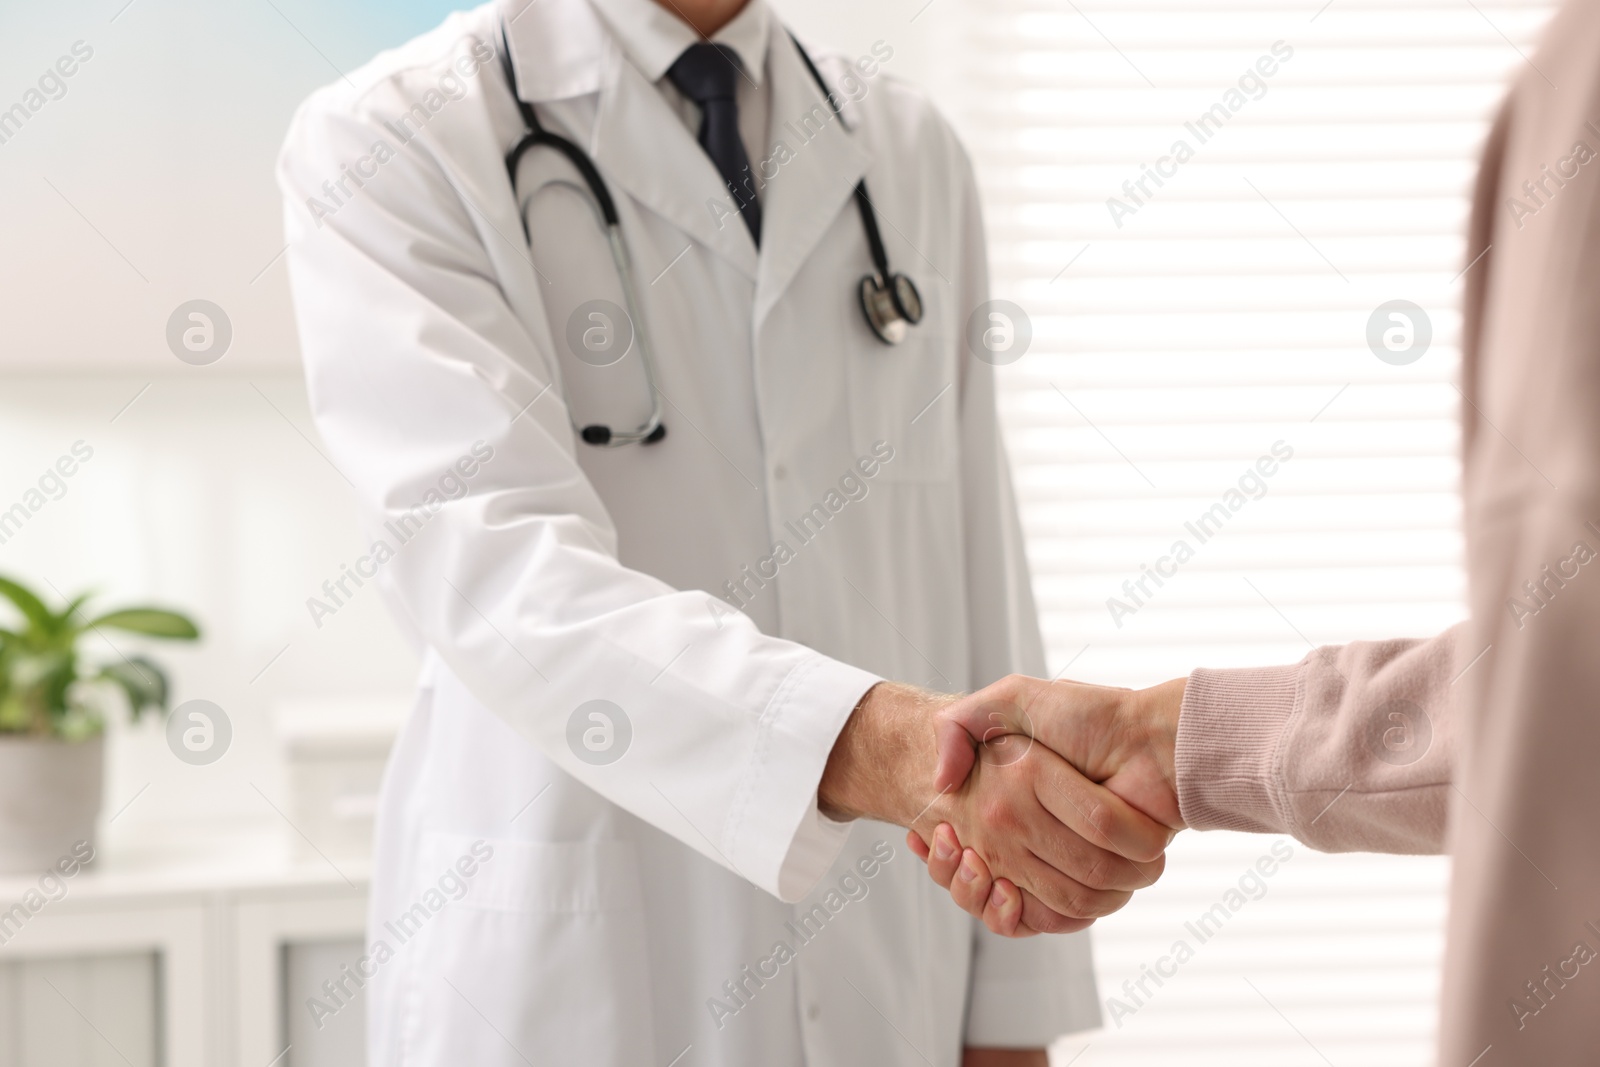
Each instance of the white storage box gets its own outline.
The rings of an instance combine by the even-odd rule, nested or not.
[[[292,835],[297,856],[306,860],[316,859],[319,851],[332,861],[370,857],[378,793],[387,758],[412,702],[409,696],[381,698],[325,698],[298,700],[278,705],[273,718],[286,769],[290,808],[288,813],[299,833]]]

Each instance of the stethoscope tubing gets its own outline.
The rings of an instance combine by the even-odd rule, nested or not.
[[[583,427],[572,421],[584,442],[601,447],[618,447],[636,443],[651,444],[665,437],[660,393],[655,380],[654,355],[620,225],[620,217],[608,187],[589,155],[574,142],[541,126],[533,106],[520,98],[505,25],[501,25],[501,58],[507,82],[528,131],[504,157],[508,176],[515,196],[517,169],[523,156],[534,147],[547,146],[561,153],[579,172],[594,199],[622,287],[650,401],[650,416],[634,431],[617,432],[602,424]],[[871,331],[885,344],[896,345],[905,335],[907,325],[919,324],[923,313],[921,298],[911,278],[893,273],[864,177],[855,186],[854,195],[875,273],[861,279],[859,301]],[[843,119],[841,106],[805,49],[791,33],[790,37],[799,56],[837,119]],[[532,239],[527,217],[519,202],[519,217],[530,248]]]
[[[637,305],[636,289],[630,260],[622,236],[619,222],[610,222],[607,227],[607,234],[613,258],[622,281],[627,313],[635,324],[633,332],[640,349],[640,360],[646,387],[651,401],[651,413],[645,424],[634,432],[614,435],[607,445],[613,447],[635,443],[650,443],[652,438],[659,441],[658,431],[663,430],[662,419],[661,395],[656,385],[654,369],[654,353],[644,321],[641,308]]]

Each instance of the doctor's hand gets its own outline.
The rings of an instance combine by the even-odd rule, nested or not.
[[[1012,677],[948,706],[940,715],[938,787],[946,788],[965,779],[995,745],[1032,742],[1053,748],[1089,777],[1174,831],[1184,826],[1176,795],[1175,748],[1177,724],[1185,683],[1183,678],[1141,691]],[[1039,931],[1011,904],[1018,892],[1011,879],[996,876],[981,851],[964,845],[954,828],[943,824],[927,839],[909,833],[908,845],[927,862],[931,878],[948,889],[957,903],[996,933],[1022,937]]]
[[[1133,890],[1150,884],[1161,873],[1162,853],[1171,836],[1170,828],[1085,776],[1049,748],[1009,729],[980,749],[964,743],[968,764],[939,784],[941,726],[959,731],[963,709],[973,697],[953,698],[882,682],[856,708],[835,743],[818,791],[823,812],[836,819],[868,817],[899,824],[928,840],[938,824],[949,824],[962,841],[985,857],[987,867],[1006,880],[997,908],[1011,932],[1071,932],[1125,905]],[[954,768],[954,732],[943,738]]]

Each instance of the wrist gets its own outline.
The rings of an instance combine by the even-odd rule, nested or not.
[[[869,689],[847,720],[836,739],[818,787],[819,808],[825,815],[840,822],[865,817],[908,827],[937,791],[933,787],[937,754],[933,716],[950,698],[898,683],[880,682]]]
[[[1139,745],[1159,776],[1170,790],[1175,803],[1177,788],[1175,763],[1176,745],[1180,714],[1187,681],[1186,677],[1131,692],[1128,698],[1128,712],[1135,729]]]

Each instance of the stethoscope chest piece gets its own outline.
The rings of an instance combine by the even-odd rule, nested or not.
[[[903,341],[910,327],[921,322],[923,315],[923,306],[919,291],[912,280],[904,274],[891,274],[887,286],[876,273],[863,276],[859,288],[860,303],[867,322],[878,338],[886,344],[895,345]]]

